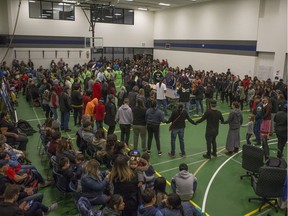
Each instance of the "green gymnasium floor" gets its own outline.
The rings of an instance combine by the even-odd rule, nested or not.
[[[235,216],[266,215],[268,214],[276,216],[284,215],[284,211],[276,212],[268,207],[264,208],[261,213],[258,212],[259,202],[248,202],[248,197],[255,197],[249,178],[240,180],[240,176],[246,173],[241,167],[241,151],[231,159],[224,154],[226,138],[228,129],[228,125],[221,125],[217,140],[218,148],[218,157],[211,160],[206,160],[201,156],[206,152],[205,133],[206,122],[204,122],[196,126],[192,125],[188,122],[186,126],[185,137],[186,157],[182,158],[178,156],[179,150],[179,141],[176,142],[176,158],[172,159],[167,155],[170,150],[170,134],[168,130],[168,125],[161,125],[160,134],[162,152],[162,156],[158,156],[156,148],[155,142],[152,143],[151,156],[150,161],[159,174],[164,176],[169,181],[178,171],[178,167],[180,163],[187,163],[189,167],[189,171],[195,174],[198,180],[198,186],[193,200],[199,207],[204,208],[207,214],[213,216]],[[17,108],[18,119],[25,119],[36,129],[37,124],[42,124],[45,119],[42,109],[33,107],[27,103],[23,97],[19,96],[18,100],[19,104]],[[38,147],[39,139],[39,134],[35,133],[34,135],[29,137],[28,150],[29,158],[45,177],[47,173],[48,162],[41,160]],[[55,211],[50,213],[51,216],[58,216],[63,215],[70,216],[79,215],[71,198],[67,198],[58,202],[59,207]],[[60,199],[61,194],[53,185],[39,191],[45,194],[43,203],[48,205]],[[218,103],[218,107],[222,112],[225,120],[231,110],[227,105]],[[62,133],[63,136],[70,137],[75,141],[75,134],[77,127],[72,126],[72,115],[70,119],[70,124],[72,131],[68,133]],[[269,143],[273,149],[277,144],[277,140],[275,135],[270,138]],[[245,144],[245,138],[246,128],[241,129],[241,144]],[[244,110],[244,122],[247,121],[248,112]],[[116,133],[120,138],[120,132],[117,128]],[[171,192],[170,186],[167,186],[167,192]],[[133,136],[131,132],[130,141],[132,143]],[[276,156],[276,151],[271,153]],[[287,157],[287,152],[284,156]]]

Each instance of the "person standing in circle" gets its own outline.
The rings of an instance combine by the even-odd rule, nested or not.
[[[171,131],[171,152],[167,154],[172,157],[175,157],[175,143],[177,135],[178,135],[180,144],[180,148],[181,152],[180,155],[181,157],[185,157],[186,155],[184,141],[184,137],[185,121],[186,119],[192,124],[196,125],[196,123],[192,120],[187,112],[184,108],[183,104],[181,103],[180,103],[175,111],[173,111],[169,119],[166,123],[168,123],[172,122],[171,127],[170,125]]]
[[[212,100],[211,103],[211,108],[205,111],[204,115],[200,119],[196,121],[196,124],[203,122],[205,120],[207,120],[205,136],[206,140],[207,148],[207,153],[203,155],[204,158],[211,159],[211,153],[212,155],[212,156],[217,157],[217,149],[216,138],[218,134],[219,126],[219,122],[224,123],[224,119],[221,112],[218,110],[217,110],[216,106],[217,102],[214,100]],[[211,146],[212,148],[212,154],[211,151]]]
[[[160,143],[160,138],[159,134],[160,130],[160,123],[162,122],[166,122],[166,121],[162,112],[158,109],[157,110],[157,105],[156,101],[151,101],[151,106],[146,112],[146,119],[148,135],[148,148],[147,153],[151,154],[151,147],[153,135],[154,134],[155,139],[158,152],[159,157],[160,156],[162,155]]]
[[[239,151],[240,145],[240,128],[243,123],[243,117],[240,109],[239,108],[239,103],[237,102],[232,102],[232,109],[233,109],[230,113],[228,119],[223,123],[225,124],[229,123],[229,129],[226,142],[226,148],[227,152],[225,154],[229,156],[233,154],[233,152],[236,153]]]

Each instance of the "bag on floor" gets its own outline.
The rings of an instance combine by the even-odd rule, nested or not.
[[[20,131],[28,136],[32,135],[36,132],[30,124],[25,120],[20,119],[17,123],[17,129],[20,129]]]

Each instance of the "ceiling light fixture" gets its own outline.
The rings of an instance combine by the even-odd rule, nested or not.
[[[138,8],[138,10],[147,11],[149,9],[145,8]]]
[[[64,0],[62,1],[68,3],[72,3],[76,4],[78,2],[75,0]]]
[[[162,6],[166,6],[169,7],[170,5],[171,4],[163,3],[159,3],[158,5]]]
[[[125,0],[129,2],[135,1],[133,0]]]

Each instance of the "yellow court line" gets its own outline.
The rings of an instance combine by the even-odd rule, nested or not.
[[[190,200],[188,201],[196,207],[200,209],[201,209],[201,207],[197,205],[194,201]],[[158,177],[162,177],[162,175],[155,170],[155,173]],[[166,182],[170,187],[171,185],[171,184],[166,178]],[[205,212],[205,215],[207,216],[211,216],[209,214]]]
[[[194,173],[194,176],[196,176],[199,171],[204,167],[209,160],[210,159],[208,159],[204,161],[198,168]]]
[[[198,208],[201,209],[201,207],[196,204],[196,203],[191,200],[190,199],[190,203],[191,203]],[[159,177],[162,177],[162,175],[155,170],[154,170],[156,175]],[[171,184],[166,178],[166,182],[170,187],[171,185]],[[209,214],[205,212],[206,216],[211,216]],[[103,128],[107,133],[107,129],[103,127]],[[127,148],[127,149],[131,150],[128,148]]]
[[[245,216],[251,216],[258,212],[259,212],[259,208],[256,209],[244,215]],[[266,208],[270,206],[269,204],[266,204],[262,206],[261,210]],[[275,201],[274,201],[271,203],[275,204]]]

